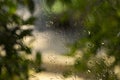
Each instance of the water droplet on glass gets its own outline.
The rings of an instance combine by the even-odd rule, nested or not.
[[[104,74],[103,77],[106,77]]]
[[[53,21],[49,21],[50,24],[53,24]]]
[[[91,43],[87,43],[87,47],[91,48],[95,46]]]
[[[88,35],[92,34],[90,33],[92,32],[88,31]]]
[[[120,31],[117,35],[117,37],[120,37]]]
[[[88,70],[88,74],[89,73],[92,71]]]
[[[100,44],[104,45],[106,43],[103,42]]]

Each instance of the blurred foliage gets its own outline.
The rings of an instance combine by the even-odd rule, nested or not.
[[[28,80],[29,74],[28,76],[29,64],[29,60],[23,57],[21,57],[19,53],[25,53],[30,54],[31,52],[31,48],[30,48],[23,43],[23,38],[27,36],[32,36],[31,31],[33,30],[31,29],[22,29],[23,25],[33,24],[35,18],[32,16],[28,19],[27,20],[23,20],[21,17],[16,14],[17,9],[18,11],[18,6],[23,6],[28,8],[31,14],[31,15],[33,14],[34,10],[34,4],[33,0],[0,0],[0,80]],[[40,64],[42,62],[40,61],[36,61]],[[39,54],[38,58],[41,59],[40,56]]]
[[[72,21],[76,22],[78,27],[84,26],[84,31],[83,29],[84,37],[76,42],[71,47],[70,55],[74,56],[77,50],[81,50],[83,53],[83,57],[81,58],[77,58],[74,66],[76,71],[78,72],[81,71],[88,75],[89,77],[92,76],[92,79],[97,80],[118,80],[114,71],[115,66],[120,64],[120,0],[59,0],[54,0],[53,3],[48,0],[46,0],[48,5],[46,6],[51,6],[47,8],[49,8],[53,15],[57,15],[57,19],[53,20],[53,23],[63,24],[63,27],[67,25],[69,28],[70,24],[72,26],[74,26]],[[106,57],[109,58],[112,56],[116,59],[109,65],[107,65],[106,60],[102,57],[99,58],[98,55],[100,55],[102,56],[103,52],[100,51],[105,51]],[[59,10],[52,8],[52,6],[56,7],[55,4],[57,1],[59,1],[59,5],[63,5],[61,8],[65,10]],[[92,67],[91,67],[88,65],[89,61],[92,61]],[[69,24],[64,24],[67,22]],[[64,8],[63,6],[64,6],[66,7]],[[67,17],[64,16],[67,15]],[[63,22],[60,21],[62,20]]]

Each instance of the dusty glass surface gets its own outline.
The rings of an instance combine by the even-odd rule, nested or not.
[[[73,79],[77,80],[77,77],[83,77],[87,79],[88,78],[96,80],[102,80],[117,79],[118,76],[119,78],[119,71],[116,75],[116,69],[115,64],[117,67],[116,59],[119,60],[116,55],[118,55],[119,51],[118,52],[119,44],[119,26],[119,18],[119,10],[118,6],[120,2],[115,1],[117,2],[111,3],[113,2],[112,0],[104,1],[95,0],[91,1],[87,0],[83,1],[84,0],[78,1],[80,0],[65,0],[67,1],[59,0],[53,0],[51,3],[50,0],[40,0],[40,6],[38,10],[39,10],[37,14],[38,18],[35,23],[35,28],[33,32],[34,36],[35,36],[36,40],[34,47],[35,50],[41,52],[43,56],[44,67],[46,67],[47,71],[60,74],[67,78],[72,75],[73,76],[77,76]],[[113,51],[116,51],[115,54],[111,55]],[[112,49],[112,44],[114,44],[114,46]],[[115,68],[113,68],[114,65]],[[110,16],[112,17],[107,17]],[[108,23],[111,22],[110,24]],[[68,56],[63,56],[66,55]],[[50,78],[53,79],[55,78]]]
[[[13,0],[15,1],[9,0],[1,0],[0,3],[0,80],[7,80],[5,79],[12,80],[119,80],[120,78],[120,38],[120,0]]]
[[[77,25],[77,23],[69,21],[69,24],[67,24],[68,28],[64,28],[64,25],[61,26],[55,25],[59,23],[59,21],[57,22],[53,21],[53,18],[58,18],[59,20],[59,16],[57,16],[47,13],[46,8],[44,4],[44,1],[42,0],[40,2],[36,0],[36,9],[35,16],[37,16],[37,20],[35,22],[35,27],[33,33],[35,40],[33,44],[33,52],[40,51],[42,55],[42,60],[43,62],[42,67],[45,68],[46,71],[41,72],[38,79],[58,80],[65,80],[63,79],[72,80],[82,80],[84,79],[80,78],[74,74],[75,75],[70,76],[70,77],[67,75],[71,75],[72,73],[72,72],[68,70],[73,68],[70,66],[74,65],[74,58],[69,56],[65,56],[70,50],[69,46],[78,40],[83,37],[83,27],[77,27],[75,28],[71,25]],[[39,5],[39,10],[38,8]],[[57,28],[60,27],[62,28]],[[68,76],[68,78],[66,77],[67,76]]]

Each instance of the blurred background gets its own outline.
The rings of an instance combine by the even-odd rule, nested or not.
[[[5,0],[1,0],[0,3],[0,80],[119,80],[120,78],[120,47],[120,0],[107,0],[106,1],[102,0]]]

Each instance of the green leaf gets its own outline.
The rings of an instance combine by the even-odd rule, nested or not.
[[[17,9],[15,4],[11,5],[10,4],[9,11],[12,15],[13,14],[16,12],[16,8]]]
[[[26,36],[31,36],[32,34],[31,35],[32,29],[26,29],[28,30],[23,30],[18,37],[20,38],[18,39],[21,39]]]
[[[25,4],[26,4],[32,15],[32,13],[33,13],[35,9],[35,5],[33,0],[25,0]]]
[[[67,4],[71,4],[72,2],[72,0],[61,0],[63,3]]]
[[[30,17],[29,19],[23,22],[23,24],[33,24],[36,18],[34,17]]]
[[[28,47],[24,45],[21,45],[21,51],[25,51],[27,55],[28,54],[31,54],[31,48]]]
[[[35,62],[39,65],[41,65],[42,61],[41,60],[41,54],[42,53],[38,52],[37,51],[36,56]]]
[[[57,0],[46,0],[46,2],[47,6],[51,8],[55,2]]]

